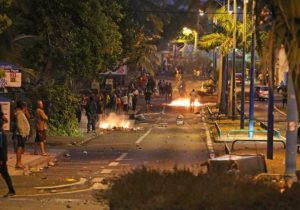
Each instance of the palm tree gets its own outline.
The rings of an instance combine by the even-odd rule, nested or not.
[[[200,47],[209,50],[214,49],[218,47],[220,56],[219,62],[218,95],[218,104],[221,109],[220,112],[227,113],[226,107],[226,98],[225,91],[228,82],[224,76],[227,77],[226,74],[229,70],[223,67],[223,58],[228,55],[228,53],[232,50],[233,46],[233,33],[234,23],[233,16],[227,12],[225,7],[221,7],[215,11],[215,13],[212,18],[217,22],[214,32],[201,37],[199,43]],[[237,47],[242,47],[243,24],[237,20]],[[246,25],[248,34],[246,36],[247,44],[247,48],[249,50],[251,42],[251,35],[250,31],[251,26],[250,22]],[[222,71],[222,69],[225,69],[225,75]]]
[[[283,44],[286,51],[289,65],[288,94],[288,114],[287,119],[288,127],[286,135],[287,136],[286,155],[286,174],[294,176],[295,175],[297,154],[296,152],[297,138],[297,127],[299,117],[300,99],[300,91],[294,91],[299,90],[300,86],[300,34],[300,25],[299,21],[300,15],[300,2],[292,0],[266,0],[264,1],[259,1],[257,7],[257,12],[262,11],[265,7],[269,8],[272,14],[269,23],[270,27],[268,29],[270,35],[268,40],[271,45],[270,50],[273,52]]]

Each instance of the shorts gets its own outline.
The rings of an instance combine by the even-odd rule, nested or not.
[[[26,137],[22,137],[21,135],[16,135],[17,141],[17,145],[15,146],[20,147],[24,149],[25,147],[25,143],[27,139]]]
[[[47,131],[45,130],[41,131],[36,131],[36,135],[35,142],[45,142],[47,139]]]

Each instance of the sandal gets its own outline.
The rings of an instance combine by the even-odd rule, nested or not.
[[[46,153],[42,154],[40,155],[42,156],[48,156],[48,154]]]

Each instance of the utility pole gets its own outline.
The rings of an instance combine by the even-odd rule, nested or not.
[[[253,0],[252,5],[252,31],[251,50],[251,58],[250,77],[250,94],[249,113],[249,132],[248,134],[249,138],[253,138],[254,134],[254,78],[255,60],[255,0]]]
[[[272,49],[271,64],[271,69],[268,83],[269,85],[269,90],[268,109],[268,124],[267,129],[268,127],[267,134],[267,159],[273,159],[273,148],[274,128],[274,114],[273,116],[274,108],[274,81],[275,63],[276,63],[275,56],[275,46],[274,35],[272,34],[271,38],[272,44],[271,51]]]
[[[244,0],[243,11],[243,54],[242,65],[242,69],[241,94],[241,104],[240,123],[240,128],[243,129],[244,129],[244,125],[245,115],[244,110],[245,112],[245,78],[246,60],[246,44],[247,26],[247,6],[248,0]]]
[[[296,162],[297,164],[297,154],[296,150],[297,146],[297,142],[298,120],[298,111],[296,98],[294,85],[292,80],[292,76],[289,69],[288,78],[288,100],[287,104],[288,108],[287,119],[286,143],[285,168],[285,173],[286,175],[291,177],[295,177],[295,172],[297,167]]]
[[[232,76],[231,74],[232,80],[231,86],[232,96],[232,111],[231,109],[232,115],[232,120],[235,120],[236,110],[236,90],[235,92],[236,86],[235,76],[236,72],[236,45],[237,41],[236,34],[237,26],[236,28],[237,22],[237,4],[236,0],[234,0],[234,9],[233,14],[234,24],[233,41],[233,52],[232,69]]]

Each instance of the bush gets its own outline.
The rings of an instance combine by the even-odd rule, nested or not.
[[[63,85],[48,84],[38,87],[36,95],[45,102],[45,109],[49,117],[49,135],[72,136],[79,136],[80,134],[78,123],[76,117],[75,110],[75,106],[78,102],[74,94],[70,90],[67,86]]]
[[[107,198],[111,209],[129,209],[150,210],[154,209],[173,210],[231,210],[283,210],[298,209],[297,206],[300,206],[300,201],[295,193],[300,191],[297,187],[293,188],[282,193],[273,185],[261,183],[256,183],[249,178],[235,178],[231,176],[226,176],[206,175],[202,174],[196,175],[188,171],[176,170],[173,172],[160,172],[144,168],[139,170],[136,170],[113,181],[112,188],[103,195]]]

